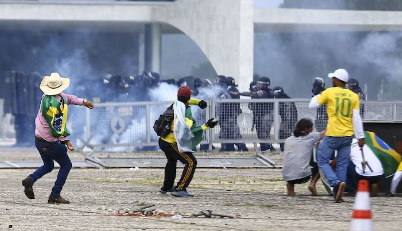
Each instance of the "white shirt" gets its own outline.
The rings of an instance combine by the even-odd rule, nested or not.
[[[363,150],[365,159],[373,171],[372,172],[368,166],[367,165],[363,174],[363,170],[362,163],[363,158],[362,157],[362,153],[359,146],[358,145],[358,141],[357,139],[353,139],[351,147],[351,155],[350,155],[352,162],[356,165],[356,169],[355,169],[358,174],[362,176],[377,176],[382,175],[384,174],[384,170],[380,161],[371,149],[366,145],[364,145]]]

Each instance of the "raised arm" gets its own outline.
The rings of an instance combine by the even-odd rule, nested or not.
[[[311,100],[309,104],[309,109],[316,109],[320,107],[321,106],[319,102],[318,103],[317,98],[319,95],[315,96],[311,99]]]
[[[314,96],[311,100],[309,104],[309,109],[315,109],[319,108],[319,107],[327,102],[327,92],[326,90],[322,92],[321,93],[321,94]]]
[[[93,109],[94,107],[93,103],[89,101],[87,101],[82,98],[76,97],[78,96],[62,93],[62,96],[67,100],[67,104],[72,105],[70,104],[75,105],[84,106],[90,109]]]

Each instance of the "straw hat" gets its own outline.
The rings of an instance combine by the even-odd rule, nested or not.
[[[67,89],[70,83],[70,79],[68,78],[63,78],[57,73],[51,73],[51,75],[49,76],[45,76],[42,81],[40,85],[40,89],[47,95],[55,95],[59,94],[66,89]]]

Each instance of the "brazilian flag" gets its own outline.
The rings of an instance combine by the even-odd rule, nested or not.
[[[384,169],[384,173],[385,177],[389,177],[395,174],[399,165],[401,161],[401,155],[394,150],[392,148],[376,135],[372,132],[365,132],[365,142],[379,159]]]
[[[49,125],[51,135],[55,138],[59,138],[66,137],[70,135],[66,127],[67,118],[68,110],[67,101],[61,95],[61,103],[55,96],[51,96],[47,95],[42,98],[41,107],[41,113]]]
[[[390,177],[396,173],[397,169],[402,172],[402,167],[401,156],[380,138],[372,132],[367,132],[366,130],[365,135],[365,143],[377,157],[381,163],[384,170],[384,177]],[[325,178],[323,173],[320,168],[319,172],[320,172],[322,182],[325,188],[329,195],[332,195],[332,189],[328,182]],[[352,148],[351,151],[352,153]]]

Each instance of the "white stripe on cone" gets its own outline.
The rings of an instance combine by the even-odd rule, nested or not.
[[[350,231],[373,231],[373,223],[371,219],[353,219],[350,225]]]
[[[370,196],[368,192],[357,192],[354,205],[354,210],[370,210],[370,205],[369,200],[370,202]]]

